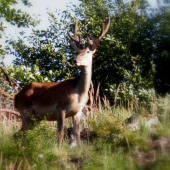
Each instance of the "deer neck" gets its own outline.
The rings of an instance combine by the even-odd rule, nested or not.
[[[81,71],[80,76],[79,74],[77,89],[79,96],[79,102],[83,102],[86,97],[87,96],[90,85],[92,73],[92,65],[84,67],[82,66],[80,67]]]

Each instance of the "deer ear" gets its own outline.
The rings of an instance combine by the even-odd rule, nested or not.
[[[99,45],[99,38],[98,38],[94,39],[94,40],[90,50],[94,51],[95,50],[96,50]]]

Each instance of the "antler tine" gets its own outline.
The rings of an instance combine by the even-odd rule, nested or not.
[[[77,31],[79,30],[77,25],[78,23],[78,21],[76,21],[74,27],[73,25],[74,33],[74,37],[77,41]]]
[[[67,33],[70,39],[77,43],[79,43],[79,41],[75,38],[70,35],[69,31],[67,31]]]
[[[93,43],[90,39],[87,33],[86,32],[87,42],[89,45],[92,45]]]
[[[80,35],[79,37],[79,43],[81,46],[82,43],[82,39]]]
[[[86,32],[86,34],[88,45],[94,45],[92,44],[96,41],[95,40],[100,40],[107,32],[110,26],[111,20],[110,22],[110,17],[106,19],[107,21],[107,25],[105,29],[105,24],[103,23],[101,28],[101,32],[100,32],[99,36],[98,36],[93,40],[90,40],[89,36],[88,36]]]
[[[106,28],[104,30],[105,24],[103,23],[102,25],[101,32],[99,36],[99,39],[101,39],[107,32],[110,26],[110,17],[106,19],[108,20]]]
[[[71,36],[68,30],[67,33],[70,39],[75,42],[78,43],[80,42],[77,40],[77,36],[78,26],[77,27],[78,22],[77,20],[73,26],[74,32],[74,37]]]
[[[77,24],[78,26],[78,22],[77,20],[73,26],[74,32],[74,37],[71,36],[68,30],[67,33],[70,39],[70,44],[75,51],[77,51],[83,48],[82,43],[81,35],[80,37],[79,35],[77,39],[77,31],[79,30]],[[73,42],[71,42],[72,39]],[[76,44],[73,43],[74,41],[75,43]]]

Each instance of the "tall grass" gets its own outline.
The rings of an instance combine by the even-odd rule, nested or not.
[[[79,147],[69,148],[69,140],[65,139],[60,149],[57,147],[57,126],[56,122],[50,122],[44,121],[39,125],[36,126],[34,130],[29,130],[26,134],[26,138],[25,142],[13,139],[13,135],[19,128],[21,122],[17,120],[15,125],[12,119],[5,121],[1,116],[0,125],[0,169],[4,170],[9,169],[13,170],[14,169],[22,170],[26,169],[37,170],[69,169],[98,170],[98,169],[105,170],[122,170],[127,169],[132,170],[141,169],[159,169],[163,164],[165,170],[170,169],[169,161],[170,161],[169,156],[157,156],[155,161],[143,164],[136,161],[135,156],[136,147],[147,153],[151,150],[148,145],[148,140],[152,140],[150,131],[145,125],[145,123],[141,124],[141,129],[137,131],[131,131],[126,126],[122,126],[123,121],[132,115],[132,111],[131,108],[125,108],[121,106],[116,107],[111,107],[106,98],[103,98],[103,106],[100,102],[93,107],[88,119],[87,124],[81,123],[82,128],[88,127],[91,131],[95,131],[97,134],[97,138],[88,144],[83,144]],[[162,136],[170,137],[170,96],[168,95],[164,98],[159,97],[153,102],[152,114],[157,114],[162,122],[160,126],[155,127],[156,135],[158,139]],[[146,109],[138,107],[139,108],[134,110],[141,116],[146,116]],[[68,118],[66,122],[66,127],[70,127],[72,121]]]

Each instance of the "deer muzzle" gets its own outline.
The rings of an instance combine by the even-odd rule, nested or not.
[[[76,66],[80,66],[81,64],[81,60],[79,60],[75,59],[74,62],[74,63]]]

